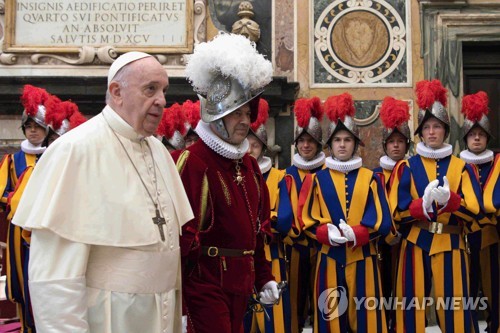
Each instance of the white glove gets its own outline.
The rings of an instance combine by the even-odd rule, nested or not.
[[[349,240],[345,237],[343,237],[339,229],[334,225],[330,223],[328,225],[327,223],[328,231],[328,235],[329,241],[332,246],[339,246],[346,243]]]
[[[182,316],[182,333],[187,333],[187,316]]]
[[[433,199],[437,201],[440,205],[445,205],[447,204],[450,197],[450,191],[449,182],[446,176],[444,176],[443,181],[443,186],[440,186],[432,190],[431,194]]]
[[[347,240],[352,242],[355,244],[352,246],[356,246],[356,237],[354,232],[351,226],[346,223],[343,219],[340,219],[339,223],[339,227],[344,235],[347,239]]]
[[[430,221],[430,217],[428,213],[429,212],[433,212],[433,208],[432,205],[433,201],[432,192],[435,188],[436,189],[439,184],[439,180],[435,179],[427,185],[424,191],[424,194],[422,198],[423,199],[422,204],[424,214]]]
[[[434,199],[432,195],[432,191],[437,188],[439,184],[439,180],[435,179],[427,185],[424,191],[424,194],[422,198],[423,200],[423,207],[425,212],[432,212],[432,203]]]
[[[259,299],[261,303],[266,304],[270,304],[268,305],[274,304],[278,301],[280,296],[278,288],[278,284],[276,281],[270,280],[272,281],[267,282],[262,288],[259,294]]]

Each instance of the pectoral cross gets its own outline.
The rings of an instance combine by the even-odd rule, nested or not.
[[[165,237],[163,229],[163,225],[167,224],[166,223],[165,219],[161,216],[157,207],[156,208],[156,213],[155,211],[156,216],[152,218],[153,222],[153,223],[157,225],[159,229],[160,236],[163,242],[164,240],[165,242]]]

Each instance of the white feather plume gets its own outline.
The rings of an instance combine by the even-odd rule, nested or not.
[[[193,86],[195,91],[201,94],[206,94],[214,78],[221,74],[227,77],[232,77],[238,80],[244,89],[249,89],[253,91],[259,90],[271,82],[272,78],[273,70],[271,62],[265,59],[256,49],[255,44],[243,36],[234,34],[224,33],[219,33],[212,41],[201,43],[196,46],[193,54],[189,57],[187,65],[185,70],[186,76]]]

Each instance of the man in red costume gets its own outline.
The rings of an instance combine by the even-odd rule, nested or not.
[[[183,293],[188,332],[213,332],[228,333],[243,332],[243,319],[249,297],[255,288],[261,303],[272,304],[279,299],[279,291],[264,252],[264,234],[269,228],[269,194],[257,162],[247,154],[249,144],[246,138],[251,122],[255,121],[257,115],[259,96],[263,89],[272,79],[272,64],[257,53],[254,45],[242,35],[220,34],[214,40],[197,46],[186,68],[186,75],[200,96],[201,119],[195,130],[201,139],[182,152],[173,153],[192,207],[195,217],[183,227],[181,241],[183,265]]]

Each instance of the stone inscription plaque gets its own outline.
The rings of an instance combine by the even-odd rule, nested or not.
[[[83,46],[92,46],[99,47],[111,45],[124,51],[143,49],[147,51],[164,52],[192,52],[192,1],[186,0],[108,0],[104,1],[64,0],[41,1],[37,0],[6,0],[6,23],[7,32],[5,40],[6,51],[13,52],[31,52],[35,51],[62,52],[76,51]]]

